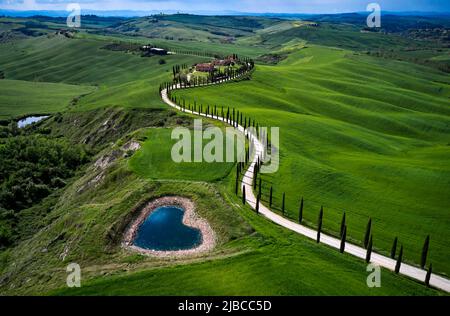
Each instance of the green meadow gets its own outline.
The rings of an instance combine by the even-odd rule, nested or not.
[[[251,81],[228,84],[220,86],[177,91],[176,95],[189,101],[232,106],[258,121],[263,126],[280,126],[280,143],[281,163],[278,173],[263,176],[263,197],[267,202],[270,186],[274,187],[274,200],[277,208],[281,208],[281,196],[286,191],[288,216],[297,220],[300,198],[305,197],[305,217],[308,225],[315,226],[321,205],[325,208],[324,226],[326,231],[337,235],[343,213],[347,214],[349,237],[357,243],[363,239],[368,218],[373,218],[374,245],[377,250],[388,254],[395,236],[405,247],[405,256],[408,262],[418,263],[425,236],[431,235],[430,261],[440,273],[450,273],[449,250],[448,246],[449,230],[448,206],[450,202],[450,110],[448,103],[450,79],[442,73],[406,63],[375,59],[349,51],[308,45],[309,47],[292,54],[277,66],[258,65]]]
[[[32,114],[49,114],[66,110],[73,99],[82,95],[92,92],[95,89],[92,87],[55,83],[32,82],[19,80],[0,80],[0,118],[6,118],[22,116]]]
[[[88,281],[79,289],[63,288],[49,292],[48,295],[78,295],[89,296],[101,293],[105,295],[148,295],[152,296],[167,295],[206,296],[215,295],[223,296],[248,295],[258,296],[327,295],[379,296],[398,295],[424,296],[440,294],[408,279],[400,277],[386,270],[382,270],[382,286],[378,288],[368,288],[366,282],[366,264],[348,255],[342,255],[335,251],[326,247],[317,247],[316,243],[272,224],[246,207],[234,207],[234,211],[245,219],[256,231],[251,235],[228,243],[221,249],[225,254],[233,249],[232,253],[200,262],[186,263],[178,263],[166,268],[139,269],[106,277],[98,277]]]
[[[187,141],[190,145],[182,150],[176,152],[181,154],[190,147],[191,151],[189,155],[190,162],[174,162],[171,155],[173,147],[179,142],[183,142],[184,138],[176,134],[172,137],[172,133],[173,129],[150,129],[145,134],[146,139],[141,150],[140,150],[131,158],[129,163],[132,170],[139,175],[148,179],[164,179],[198,181],[212,181],[221,179],[227,176],[235,165],[233,162],[226,163],[226,151],[222,155],[218,154],[223,162],[195,162],[194,157],[194,130],[188,130],[191,136]],[[216,147],[214,141],[204,140],[202,144],[201,154],[204,155],[203,148],[206,148],[206,153],[210,153],[215,154],[215,150],[211,147],[211,151],[207,150],[207,145]],[[226,147],[227,141],[231,143],[232,139],[223,131],[224,139],[221,145]]]

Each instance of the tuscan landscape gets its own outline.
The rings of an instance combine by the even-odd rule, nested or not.
[[[447,296],[450,291],[450,32],[450,10],[430,13],[382,13],[380,27],[369,27],[365,10],[337,14],[263,13],[208,14],[179,12],[103,14],[99,11],[81,15],[81,26],[68,27],[67,17],[59,13],[8,10],[0,5],[0,295],[93,296],[103,295],[178,296]],[[68,268],[72,263],[81,269],[81,285],[70,286]],[[381,271],[381,284],[370,285],[371,268]]]

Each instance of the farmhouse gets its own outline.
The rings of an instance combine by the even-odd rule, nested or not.
[[[200,64],[197,64],[196,67],[196,71],[203,72],[210,72],[214,71],[215,68],[213,64],[211,63],[204,63]]]
[[[217,59],[212,62],[214,66],[229,66],[234,65],[235,61],[235,58],[233,56],[229,56],[224,59]]]
[[[214,66],[230,66],[232,64],[231,60],[227,59],[223,60],[215,60],[212,62]]]

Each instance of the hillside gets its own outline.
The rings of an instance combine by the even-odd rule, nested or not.
[[[436,268],[442,273],[450,273],[447,244],[449,223],[447,213],[450,168],[446,162],[450,157],[450,112],[448,98],[450,94],[448,77],[442,73],[400,62],[387,62],[346,51],[311,45],[291,55],[277,66],[258,66],[251,81],[229,85],[176,92],[178,96],[190,101],[196,100],[205,104],[233,105],[265,126],[280,126],[281,142],[281,164],[279,173],[263,176],[264,198],[267,202],[270,186],[274,186],[276,206],[281,209],[281,194],[286,191],[288,212],[294,221],[298,216],[298,208],[301,197],[306,199],[306,219],[314,227],[321,205],[325,208],[325,227],[329,232],[338,231],[342,213],[346,211],[349,224],[349,236],[356,241],[362,240],[368,219],[372,218],[374,222],[375,247],[388,254],[394,237],[398,236],[405,249],[405,257],[411,262],[418,262],[423,241],[429,233],[433,237],[433,249],[430,254]]]

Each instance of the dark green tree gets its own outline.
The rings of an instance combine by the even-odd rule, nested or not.
[[[260,176],[259,181],[259,191],[258,195],[261,196],[262,194],[262,180]]]
[[[344,253],[345,249],[346,242],[347,226],[344,226],[343,231],[341,235],[341,239],[340,250],[341,253]]]
[[[397,246],[398,241],[398,237],[395,237],[392,247],[391,252],[391,258],[394,259],[395,259]]]
[[[373,243],[373,239],[371,234],[367,249],[366,256],[366,263],[370,263],[372,251]]]
[[[370,218],[366,227],[366,231],[364,239],[364,248],[366,248],[367,249],[370,237],[371,231],[371,229],[372,219]]]
[[[423,270],[426,264],[428,253],[429,248],[430,236],[428,235],[425,240],[422,251],[421,260],[421,267]]]
[[[301,224],[303,220],[303,215],[304,201],[303,196],[300,203],[299,214],[299,224]]]
[[[259,214],[260,199],[260,195],[257,196],[256,205],[256,213]]]
[[[246,203],[246,193],[245,186],[243,186],[243,190],[242,188],[243,193],[242,200],[244,206]]]
[[[270,189],[269,200],[269,205],[270,209],[272,207],[273,197],[273,189],[272,185]]]
[[[432,271],[432,264],[430,264],[429,266],[429,270],[428,268],[425,280],[425,283],[428,288],[430,286],[430,282]]]
[[[344,229],[346,225],[346,214],[344,211],[343,216],[341,221],[340,232],[340,236],[342,237]]]
[[[323,206],[322,206],[320,211],[318,219],[317,236],[317,243],[320,243],[320,239],[321,235],[323,220]]]
[[[403,246],[401,246],[400,249],[399,256],[398,256],[395,268],[395,272],[397,275],[400,271],[401,266],[402,262],[403,252]]]

